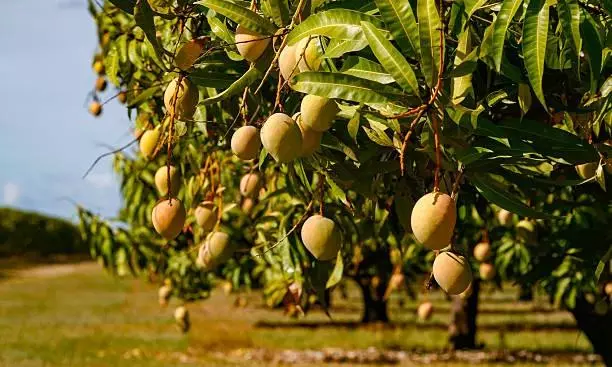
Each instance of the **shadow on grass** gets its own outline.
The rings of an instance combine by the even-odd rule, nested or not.
[[[377,330],[384,329],[400,329],[408,327],[423,330],[444,330],[448,329],[448,324],[440,322],[405,321],[389,323],[381,323],[365,324],[360,322],[344,321],[270,321],[262,320],[255,323],[255,328],[274,329],[289,329],[296,328],[313,329],[326,328],[349,329],[373,329]],[[566,331],[577,331],[576,326],[572,324],[561,322],[557,323],[537,324],[532,324],[523,322],[489,325],[478,325],[479,331],[496,331],[505,332],[526,331],[543,332]]]

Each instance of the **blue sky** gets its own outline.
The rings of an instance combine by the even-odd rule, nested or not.
[[[91,68],[91,59],[96,49],[97,40],[94,22],[87,12],[85,0],[2,0],[2,19],[0,23],[0,147],[0,206],[11,206],[74,219],[76,210],[73,204],[61,198],[69,198],[105,216],[115,216],[120,204],[117,178],[111,171],[111,156],[101,161],[84,181],[81,177],[96,156],[109,150],[101,144],[117,147],[131,141],[130,124],[124,107],[113,101],[107,104],[101,117],[96,119],[87,112],[87,96],[92,89],[96,77]],[[108,99],[115,91],[109,87],[103,97]]]

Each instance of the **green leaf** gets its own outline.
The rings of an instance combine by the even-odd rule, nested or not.
[[[546,0],[531,0],[527,9],[523,29],[523,53],[525,66],[529,81],[536,96],[546,111],[548,111],[542,86],[542,81],[544,70],[544,63],[546,51],[549,19],[549,5]]]
[[[598,82],[600,78],[602,63],[602,55],[603,43],[598,32],[596,23],[591,16],[586,13],[583,13],[583,18],[580,26],[582,37],[584,41],[583,44],[585,53],[589,64],[591,84],[591,92],[596,93],[598,86]]]
[[[357,40],[343,40],[331,39],[327,47],[326,46],[324,57],[329,58],[335,58],[340,57],[349,52],[359,51],[363,49],[368,46],[367,40],[363,39]]]
[[[325,174],[326,179],[326,183],[330,186],[331,195],[333,199],[339,201],[351,211],[353,210],[350,204],[347,199],[346,193],[339,187],[329,175]]]
[[[506,187],[505,187],[491,177],[491,175],[484,173],[475,173],[468,175],[470,181],[486,199],[504,209],[521,216],[533,218],[549,218],[550,216],[530,208],[509,192]]]
[[[348,56],[341,69],[340,72],[361,78],[370,80],[385,84],[389,84],[394,82],[394,78],[384,69],[382,65],[368,59],[358,56]]]
[[[402,95],[401,91],[389,86],[372,81],[341,73],[315,72],[301,72],[290,80],[290,84],[291,88],[302,93],[313,94],[330,98],[337,98],[350,101],[369,103],[380,103],[387,102],[390,98]]]
[[[612,258],[612,246],[610,246],[610,247],[603,257],[599,261],[595,271],[595,277],[596,281],[599,281],[602,274],[606,267],[606,266]]]
[[[218,37],[226,43],[232,46],[225,47],[224,50],[230,58],[232,60],[236,61],[243,60],[243,57],[238,53],[234,44],[235,40],[235,36],[227,27],[224,22],[215,17],[208,17],[207,20],[212,32]]]
[[[143,31],[147,39],[153,47],[155,53],[160,62],[162,61],[165,51],[158,41],[154,20],[154,13],[147,0],[138,0],[134,9],[134,18],[136,23]]]
[[[104,64],[107,76],[110,82],[116,86],[120,86],[120,82],[118,78],[119,66],[119,54],[116,47],[112,47],[109,51],[104,59]]]
[[[505,40],[508,30],[509,25],[522,3],[522,0],[504,0],[501,6],[501,8],[493,25],[492,41],[491,48],[492,57],[494,61],[496,72],[500,71]]]
[[[110,2],[118,8],[127,13],[131,15],[135,14],[134,13],[134,8],[136,5],[136,0],[109,0]]]
[[[582,40],[580,34],[580,8],[577,0],[558,0],[557,9],[559,20],[563,30],[565,37],[568,41],[576,57],[577,64],[579,64],[579,57],[582,46]]]
[[[239,76],[235,74],[231,74],[220,72],[212,72],[204,70],[195,70],[188,75],[188,78],[198,86],[214,88],[221,89],[227,88],[238,79]]]
[[[415,95],[419,95],[418,83],[414,72],[410,64],[408,63],[399,50],[394,47],[375,26],[367,22],[361,22],[363,31],[373,53],[386,70],[390,73],[398,84],[406,91],[412,91]]]
[[[302,39],[314,35],[326,36],[338,40],[345,40],[352,41],[365,40],[361,26],[361,21],[366,21],[374,24],[377,28],[384,29],[383,23],[377,18],[357,11],[342,9],[331,9],[310,16],[291,31],[287,37],[288,45],[293,45]]]
[[[287,0],[264,0],[268,3],[272,18],[278,26],[284,26],[289,25],[291,19],[289,11],[289,6]]]
[[[464,10],[467,15],[468,19],[473,15],[473,13],[483,6],[487,1],[488,0],[463,0],[463,5],[464,3],[465,8]]]
[[[521,116],[523,116],[527,113],[530,108],[532,103],[531,90],[528,84],[520,83],[518,87],[518,100],[519,106],[521,110]]]
[[[205,99],[200,101],[199,105],[207,105],[221,101],[226,99],[232,96],[242,93],[244,89],[253,83],[261,77],[261,73],[256,68],[251,68],[243,75],[226,89],[220,93],[214,96]]]
[[[336,262],[331,274],[326,283],[326,289],[334,286],[339,283],[342,279],[344,268],[343,260],[341,251],[339,251],[337,255],[337,257]]]
[[[452,93],[451,100],[453,104],[460,104],[469,94],[473,94],[472,81],[472,73],[453,78],[452,81]],[[468,28],[461,33],[458,40],[458,45],[456,51],[454,63],[457,66],[461,65],[471,52],[471,42],[470,29]]]
[[[359,108],[358,108],[347,124],[347,129],[349,134],[355,143],[357,141],[356,139],[360,124],[361,117],[361,113]]]
[[[154,86],[141,91],[134,99],[130,99],[129,102],[128,107],[132,107],[136,106],[140,104],[144,101],[147,101],[158,92],[161,91],[161,86]]]
[[[374,0],[377,6],[383,19],[393,38],[398,44],[402,50],[413,53],[418,56],[420,52],[419,32],[413,10],[412,9],[409,0]]]
[[[258,33],[262,35],[273,35],[276,31],[276,27],[267,20],[251,10],[240,6],[230,1],[224,0],[201,0],[195,3],[201,5],[214,11],[230,19],[241,26]]]
[[[420,42],[421,58],[421,69],[424,75],[427,85],[432,88],[436,85],[438,78],[441,53],[444,47],[440,47],[442,41],[440,31],[442,26],[436,6],[436,0],[418,0],[417,13],[419,21],[418,25]]]

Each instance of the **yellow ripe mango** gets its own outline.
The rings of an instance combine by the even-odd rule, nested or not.
[[[242,126],[233,133],[231,141],[231,148],[233,153],[239,158],[243,160],[251,160],[257,158],[261,145],[261,140],[259,130],[253,126]]]
[[[168,166],[163,166],[159,167],[155,174],[154,179],[155,185],[158,191],[161,196],[166,196],[168,193]],[[180,173],[176,167],[171,165],[169,168],[170,176],[171,196],[176,196],[180,189],[181,182],[180,178]]]
[[[264,38],[264,36],[246,28],[240,25],[239,25],[236,30],[235,38],[236,46],[240,55],[250,62],[254,62],[264,53],[270,42],[270,38]]]
[[[452,237],[456,221],[456,206],[454,201],[449,195],[439,192],[433,192],[425,195],[418,200],[413,209],[411,217],[411,225],[415,238],[427,248],[431,250],[439,250],[449,245],[449,243]]]
[[[253,198],[257,196],[261,187],[263,182],[259,173],[253,172],[254,173],[249,173],[243,176],[240,182],[240,192],[242,196],[249,198]]]
[[[223,232],[217,231],[209,234],[206,240],[200,247],[197,260],[197,264],[203,269],[209,271],[226,262],[233,254],[235,249],[232,243],[231,243],[229,235]]]
[[[91,102],[88,108],[89,111],[92,115],[97,117],[98,116],[102,113],[102,106],[99,102],[95,101],[93,102]]]
[[[323,261],[327,261],[336,258],[337,254],[340,249],[342,244],[341,239],[341,233],[338,227],[334,221],[320,215],[313,215],[306,220],[301,229],[301,239],[308,251],[317,259]]]
[[[297,114],[292,117],[297,123],[301,133],[302,137],[302,145],[300,155],[300,157],[306,157],[311,155],[319,149],[323,133],[324,132],[318,132],[303,126],[303,123],[300,115]]]
[[[146,130],[142,135],[141,134],[139,145],[141,153],[145,158],[150,159],[152,158],[160,138],[161,133],[159,129]]]
[[[488,263],[481,263],[479,267],[479,274],[481,279],[486,281],[491,280],[495,277],[496,273],[496,269],[495,268],[492,264]]]
[[[194,213],[195,214],[196,222],[204,232],[210,232],[214,227],[217,221],[217,209],[213,202],[208,201],[204,201],[197,206]]]
[[[432,303],[428,301],[427,301],[420,304],[417,309],[417,314],[419,319],[423,321],[429,320],[431,318],[434,308]]]
[[[177,237],[182,230],[186,219],[186,212],[181,201],[175,198],[161,201],[153,208],[152,217],[153,226],[160,235],[167,240],[171,240]]]
[[[491,247],[489,243],[487,242],[480,242],[475,246],[473,251],[474,257],[477,260],[481,262],[488,260],[488,259],[491,255]]]
[[[201,54],[203,50],[203,45],[201,41],[195,40],[191,40],[183,45],[177,53],[175,57],[174,62],[177,67],[182,70],[187,70],[192,67]]]
[[[513,221],[513,213],[505,209],[501,209],[497,214],[497,218],[500,224],[507,227],[511,225]]]
[[[323,132],[329,129],[339,110],[337,103],[333,99],[312,95],[306,95],[302,100],[300,110],[304,127],[306,127],[315,131]]]
[[[182,78],[180,84],[178,84],[179,78],[177,77],[169,83],[164,93],[164,103],[167,113],[170,115],[174,114],[177,119],[186,119],[188,120],[192,118],[196,110],[199,99],[199,92],[197,86],[191,82],[188,78]],[[176,112],[174,109],[176,106]]]
[[[100,76],[96,79],[95,86],[96,91],[101,92],[102,92],[106,89],[107,85],[107,81],[106,80],[103,76]]]
[[[275,113],[268,118],[262,127],[260,134],[262,143],[264,147],[268,152],[277,162],[284,163],[291,161],[298,157],[301,152],[302,140],[302,134],[296,122],[287,115],[283,113]]]
[[[451,295],[458,295],[465,291],[471,283],[472,279],[472,275],[471,270],[464,256],[459,255],[451,252],[442,252],[435,258],[433,265],[433,274],[436,281],[441,288],[447,293]]]
[[[283,79],[288,80],[293,76],[297,75],[300,71],[297,64],[296,51],[296,45],[291,46],[287,45],[281,52],[279,56],[278,62],[281,75],[282,75]]]
[[[322,48],[319,40],[315,38],[311,39],[307,37],[300,40],[295,46],[295,59],[297,60],[298,66],[300,72],[307,71],[315,71],[319,70],[322,59]]]

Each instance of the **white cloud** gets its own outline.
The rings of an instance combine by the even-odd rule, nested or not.
[[[86,177],[86,181],[96,188],[101,189],[109,188],[115,185],[115,181],[114,177],[112,173],[91,173]]]
[[[20,196],[21,191],[19,186],[18,185],[14,183],[9,182],[4,185],[3,190],[3,200],[4,204],[8,205],[12,205],[16,204]]]

